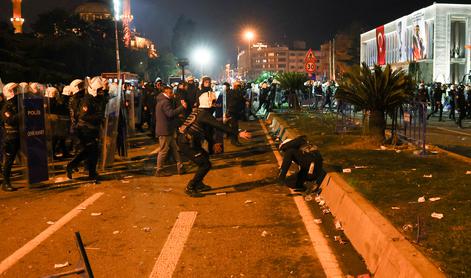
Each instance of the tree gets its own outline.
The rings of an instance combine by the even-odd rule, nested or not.
[[[297,72],[285,72],[277,75],[276,80],[280,82],[280,87],[288,92],[288,105],[296,109],[300,109],[299,102],[296,92],[304,88],[304,84],[307,79],[306,74]]]
[[[196,23],[190,19],[186,18],[184,15],[180,15],[173,29],[173,34],[171,42],[171,49],[174,54],[177,58],[186,58],[189,51],[188,47],[193,45],[193,41],[196,28]]]
[[[335,96],[337,99],[356,106],[357,109],[369,112],[369,132],[374,141],[379,143],[384,141],[386,124],[385,117],[386,113],[391,113],[397,108],[409,100],[413,95],[415,85],[410,76],[400,69],[392,70],[389,64],[383,70],[380,65],[375,65],[372,71],[364,62],[361,67],[357,66],[352,67],[349,71],[345,72],[343,77],[339,82],[339,87]]]

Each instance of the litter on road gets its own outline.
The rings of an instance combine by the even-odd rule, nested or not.
[[[220,192],[222,193],[217,193],[216,196],[223,196],[228,194],[225,192]]]
[[[428,199],[430,200],[428,201],[434,202],[442,199],[439,197],[433,197]]]
[[[467,175],[471,175],[471,171],[467,171],[466,174]]]
[[[335,228],[338,230],[343,230],[342,224],[341,224],[340,220],[336,220],[335,223]]]
[[[91,213],[91,216],[101,216],[102,215],[101,211],[100,213]]]
[[[113,234],[115,235],[120,233],[120,231],[114,231]]]
[[[262,237],[266,237],[268,234],[268,232],[267,231],[263,231],[261,235]]]
[[[390,209],[395,210],[400,210],[400,207],[393,207]]]
[[[422,177],[427,178],[432,178],[433,177],[432,174],[428,174],[430,175],[425,175]]]
[[[314,222],[317,224],[322,224],[322,222],[323,224],[322,219],[314,219]]]
[[[70,265],[68,261],[62,264],[54,264],[54,268],[56,269],[68,267]]]
[[[445,216],[444,215],[440,213],[433,212],[431,215],[432,218],[441,219]]]
[[[347,169],[343,169],[343,173],[350,173],[353,171],[349,168],[345,168]]]
[[[424,196],[418,198],[418,203],[424,203],[426,200]]]
[[[251,200],[247,200],[246,199],[245,204],[250,204],[255,202]]]
[[[355,169],[366,169],[370,167],[367,166],[354,166]]]
[[[52,225],[56,223],[53,221],[48,221],[47,223],[48,225]]]

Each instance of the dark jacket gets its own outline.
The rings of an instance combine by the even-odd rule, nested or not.
[[[86,128],[95,130],[99,130],[103,121],[103,115],[100,114],[100,105],[99,100],[92,96],[93,95],[86,94],[81,101],[79,106],[80,108],[78,118],[78,128]]]
[[[175,131],[177,127],[177,122],[179,114],[184,112],[184,108],[182,105],[175,109],[175,105],[172,105],[172,101],[166,95],[162,93],[157,96],[157,103],[155,108],[156,136],[167,136],[172,135]]]
[[[11,99],[5,102],[2,108],[0,117],[2,122],[3,122],[4,128],[5,139],[9,140],[19,137],[19,120],[18,101],[18,97],[16,96]]]
[[[81,90],[72,96],[69,101],[69,108],[71,123],[72,128],[76,128],[76,127],[78,123],[78,119],[80,111],[80,108],[81,102],[85,95],[85,90]]]
[[[243,115],[245,106],[245,99],[243,95],[242,91],[237,89],[238,90],[230,90],[230,91],[227,96],[227,107],[228,113],[231,117],[235,117],[238,118]]]

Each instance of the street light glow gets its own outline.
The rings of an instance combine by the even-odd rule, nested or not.
[[[121,5],[120,0],[113,0],[114,8],[114,17],[116,21],[119,21],[120,19],[120,9]]]
[[[244,35],[247,40],[252,41],[254,39],[255,35],[253,31],[247,30],[249,31],[246,31]]]
[[[210,62],[211,58],[211,52],[208,48],[202,47],[196,48],[193,54],[193,58],[196,62],[197,63],[201,65],[206,65]]]

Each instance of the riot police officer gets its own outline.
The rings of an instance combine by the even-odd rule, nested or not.
[[[251,138],[251,133],[244,131],[234,134],[231,127],[216,120],[213,115],[214,111],[213,108],[216,100],[216,96],[214,92],[203,92],[199,98],[199,108],[193,110],[183,125],[179,128],[178,141],[178,145],[181,153],[187,157],[198,166],[197,172],[187,185],[185,193],[192,197],[201,197],[205,196],[201,192],[213,189],[202,182],[204,178],[211,168],[211,163],[209,159],[209,154],[202,146],[203,140],[207,140],[213,136],[214,129],[220,130],[230,135],[237,136],[247,139]]]
[[[98,175],[96,170],[97,162],[98,162],[99,146],[98,142],[100,129],[103,119],[102,115],[100,112],[102,108],[100,101],[96,98],[99,90],[103,88],[103,83],[100,77],[94,77],[89,83],[87,90],[88,93],[85,95],[78,105],[79,111],[77,119],[76,132],[80,142],[80,151],[70,163],[67,166],[66,170],[68,179],[72,179],[73,170],[77,167],[79,163],[85,160],[89,174],[89,178],[98,184]]]
[[[12,167],[16,156],[20,147],[19,122],[18,99],[16,95],[16,90],[18,86],[16,83],[9,83],[3,87],[3,91],[6,101],[1,111],[1,120],[4,126],[4,135],[3,150],[4,154],[2,190],[11,192],[18,190],[12,186],[10,180]]]
[[[283,160],[278,178],[280,183],[284,184],[286,181],[286,176],[293,161],[300,167],[300,169],[296,177],[295,191],[299,192],[306,191],[307,189],[304,184],[306,180],[312,181],[316,181],[317,186],[316,190],[319,188],[324,177],[323,164],[323,160],[321,155],[316,146],[311,145],[307,140],[305,136],[300,136],[293,139],[286,139],[279,147],[283,154]]]
[[[456,104],[457,91],[456,90],[455,85],[451,85],[448,94],[448,99],[450,108],[449,115],[449,119],[456,120],[455,116]]]

